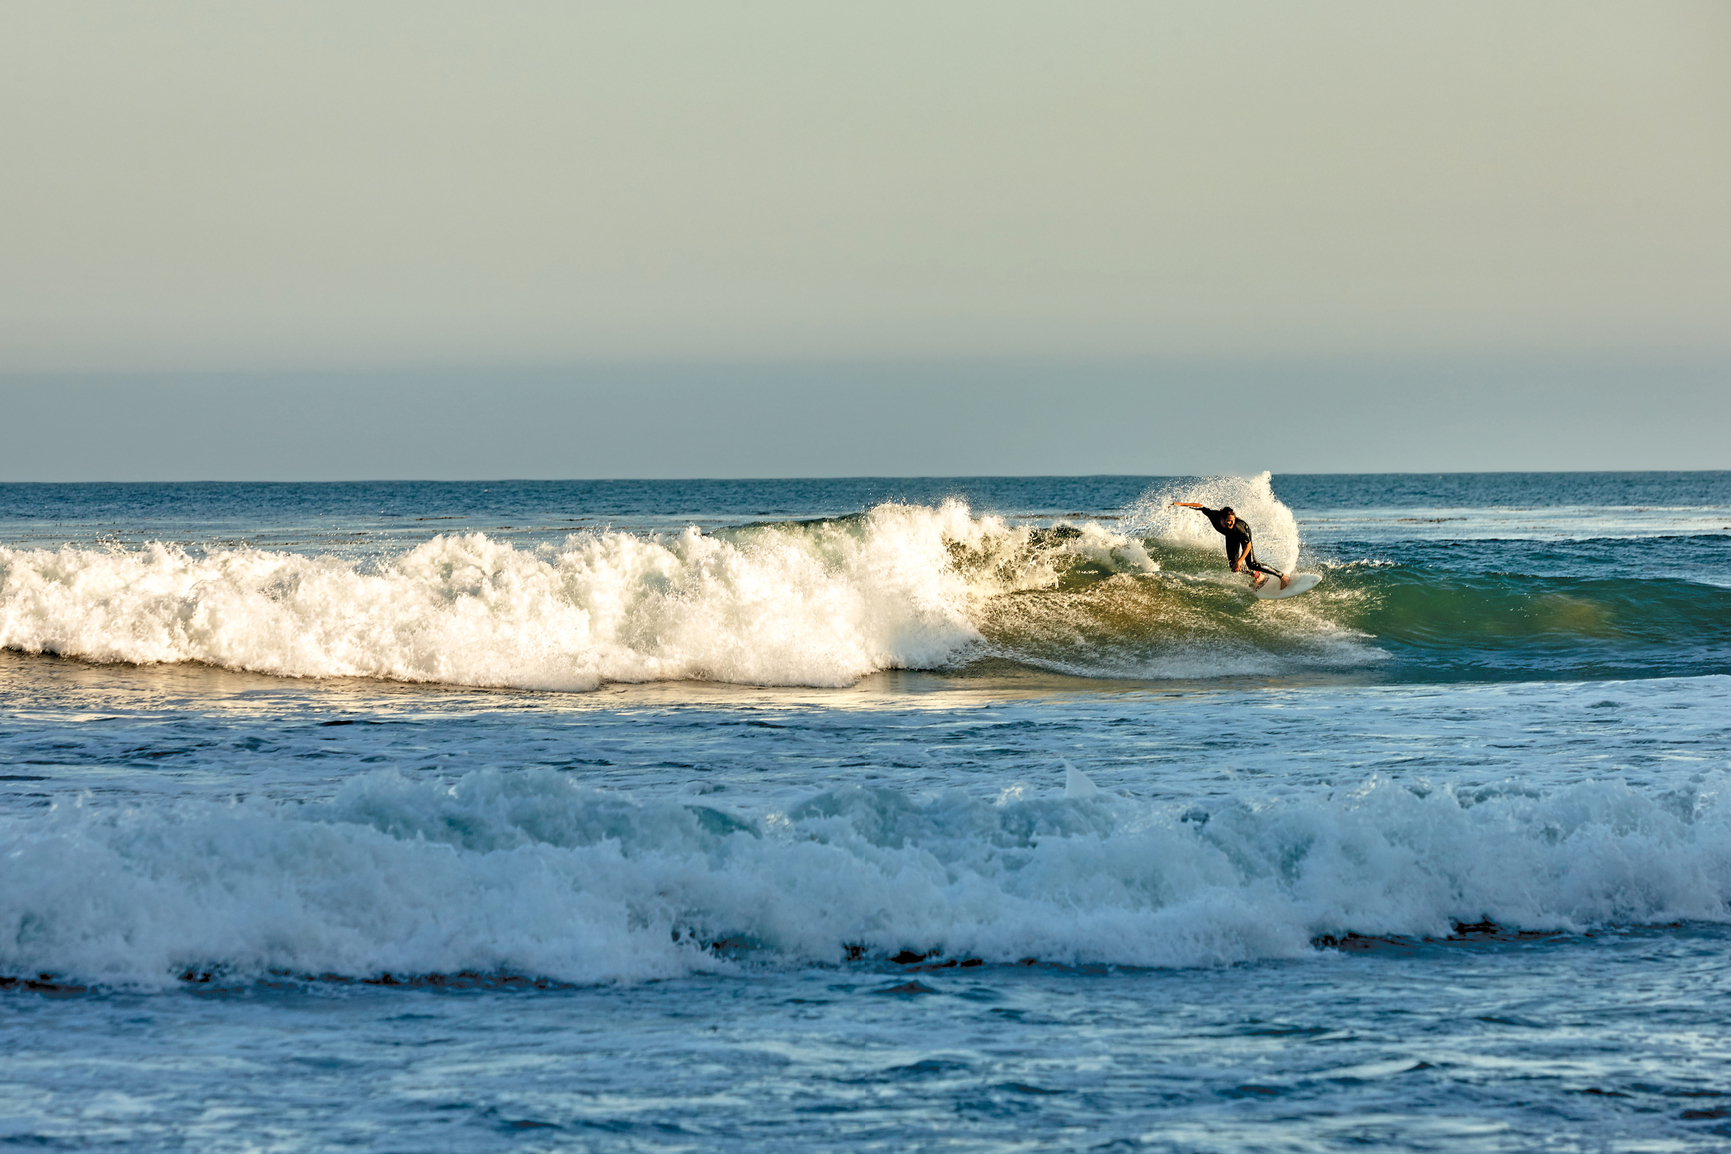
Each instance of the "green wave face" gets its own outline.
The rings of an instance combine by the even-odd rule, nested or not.
[[[1731,672],[1731,590],[1674,577],[1627,578],[1541,577],[1518,575],[1437,575],[1399,567],[1376,574],[1353,574],[1341,582],[1365,588],[1365,605],[1355,621],[1408,666],[1466,677],[1527,675],[1577,677],[1653,676]]]
[[[1298,567],[1325,575],[1316,591],[1285,602],[1260,602],[1249,596],[1245,578],[1229,574],[1220,556],[1196,550],[1163,550],[1148,542],[1161,570],[1151,574],[1118,573],[1099,565],[1074,565],[1061,573],[1056,587],[993,598],[975,611],[990,657],[1086,676],[1199,679],[1350,671],[1384,679],[1432,681],[1671,676],[1731,672],[1731,589],[1691,578],[1713,572],[1699,565],[1635,574],[1601,557],[1601,567],[1619,576],[1485,572],[1490,563],[1532,561],[1531,551],[1502,545],[1455,550],[1451,569],[1434,557],[1410,561],[1346,562],[1304,558]]]

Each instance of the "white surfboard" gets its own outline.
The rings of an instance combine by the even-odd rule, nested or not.
[[[1287,587],[1282,589],[1278,580],[1271,577],[1258,589],[1254,590],[1255,596],[1263,600],[1283,599],[1293,597],[1308,591],[1315,587],[1322,579],[1321,575],[1306,573],[1293,575]]]

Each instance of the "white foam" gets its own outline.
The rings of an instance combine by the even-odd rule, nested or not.
[[[749,683],[841,685],[879,668],[938,663],[977,636],[966,613],[973,586],[951,561],[951,546],[981,548],[1003,527],[972,519],[960,504],[935,509],[883,506],[856,524],[754,531],[735,542],[689,530],[664,537],[602,532],[573,536],[561,550],[540,554],[474,535],[436,538],[368,573],[349,561],[251,549],[219,550],[200,556],[160,544],[135,552],[0,550],[0,646],[137,663],[192,661],[276,674],[373,677],[548,688],[591,688],[601,681],[703,678]]]
[[[216,965],[237,978],[274,971],[359,977],[480,971],[587,982],[660,977],[729,965],[710,945],[773,965],[837,964],[849,945],[890,954],[905,947],[985,960],[1192,966],[1311,954],[1316,934],[1447,935],[1452,922],[1489,918],[1510,928],[1566,929],[1726,918],[1731,889],[1731,816],[1720,802],[1723,773],[1680,802],[1609,782],[1579,784],[1540,798],[1519,793],[1473,801],[1374,780],[1350,797],[1220,801],[1204,812],[1081,789],[1030,798],[1014,789],[991,801],[955,792],[922,799],[887,789],[843,787],[776,812],[726,812],[667,799],[641,801],[581,787],[553,771],[481,772],[449,786],[383,772],[350,781],[331,803],[194,803],[127,814],[74,808],[0,822],[0,972],[149,986]]]
[[[108,662],[197,662],[279,676],[356,676],[488,686],[583,690],[608,682],[706,680],[765,685],[844,686],[883,668],[944,668],[984,654],[1084,676],[1211,677],[1360,663],[1375,656],[1358,635],[1304,607],[1242,619],[1216,586],[1162,574],[1140,539],[1088,522],[1054,534],[979,516],[954,500],[936,507],[885,504],[858,518],[655,535],[600,531],[572,535],[561,547],[521,548],[477,534],[439,537],[369,568],[352,559],[245,548],[199,552],[161,543],[133,551],[0,549],[0,647]],[[1214,531],[1188,509],[1160,525],[1167,535]]]
[[[972,612],[984,598],[1056,584],[1056,567],[1080,560],[1128,571],[1155,570],[1140,543],[1087,524],[1077,536],[1032,551],[1029,533],[951,502],[935,508],[884,504],[862,518],[802,525],[763,526],[710,537],[693,528],[665,536],[600,531],[572,536],[561,549],[523,550],[479,534],[439,537],[369,571],[351,560],[242,548],[196,553],[160,543],[138,551],[0,549],[0,647],[133,663],[192,661],[284,676],[354,676],[542,688],[587,689],[606,681],[706,679],[753,684],[846,685],[877,669],[940,666],[979,639]]]
[[[1220,476],[1164,486],[1145,494],[1124,514],[1124,525],[1130,531],[1156,539],[1171,547],[1221,551],[1223,538],[1197,510],[1171,505],[1175,501],[1197,502],[1212,508],[1230,507],[1252,527],[1255,550],[1260,561],[1284,572],[1290,572],[1298,563],[1300,541],[1296,518],[1289,508],[1272,494],[1270,473],[1265,471],[1253,477]]]

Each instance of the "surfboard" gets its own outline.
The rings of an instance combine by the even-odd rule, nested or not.
[[[1277,579],[1271,578],[1258,589],[1253,592],[1257,598],[1267,600],[1290,598],[1311,590],[1323,579],[1320,575],[1307,573],[1293,574],[1289,586],[1282,589]]]

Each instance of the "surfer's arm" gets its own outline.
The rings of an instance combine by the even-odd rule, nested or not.
[[[1173,502],[1173,506],[1179,506],[1193,508],[1203,513],[1217,531],[1223,534],[1228,534],[1228,530],[1223,521],[1224,510],[1210,508],[1199,503],[1191,502]]]

